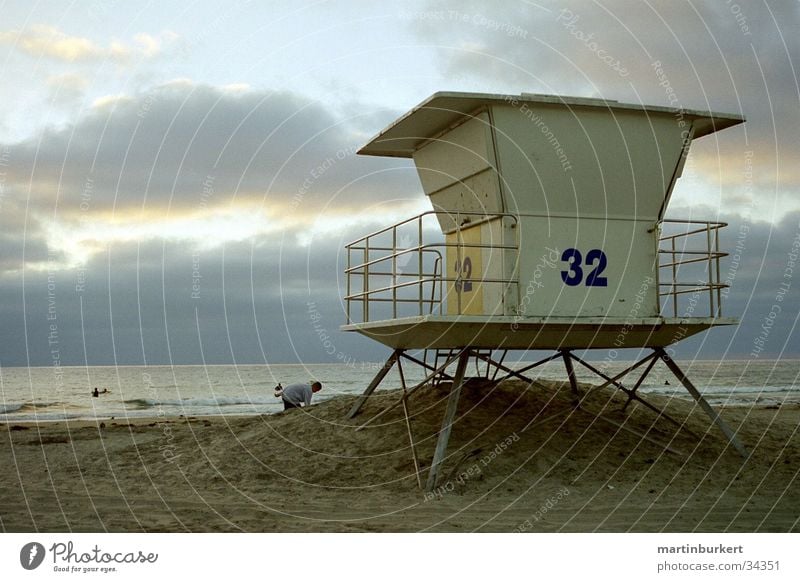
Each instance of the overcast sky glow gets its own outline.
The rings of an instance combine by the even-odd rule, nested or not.
[[[732,222],[724,239],[742,255],[726,311],[743,317],[743,326],[688,343],[689,354],[702,346],[708,356],[747,356],[761,321],[767,315],[800,228],[800,83],[800,3],[793,1],[530,1],[268,2],[125,3],[112,0],[67,4],[53,1],[4,3],[0,35],[0,61],[5,80],[0,86],[0,288],[0,365],[50,365],[48,281],[54,288],[62,363],[199,363],[201,340],[209,363],[322,361],[327,358],[307,319],[308,302],[317,305],[341,350],[371,361],[383,353],[375,344],[334,331],[343,321],[341,302],[342,246],[351,239],[428,208],[415,172],[408,161],[354,156],[355,150],[399,115],[438,90],[565,94],[743,114],[748,122],[697,142],[672,201],[670,215]],[[766,354],[800,356],[794,338],[800,281],[795,281]],[[199,275],[201,299],[189,298]]]

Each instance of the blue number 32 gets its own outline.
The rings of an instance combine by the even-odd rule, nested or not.
[[[574,248],[568,248],[562,253],[561,260],[568,263],[569,270],[561,271],[561,277],[563,282],[569,286],[578,286],[583,282],[582,255],[580,251]],[[592,249],[587,253],[585,265],[589,267],[596,266],[585,279],[587,287],[607,287],[607,278],[601,276],[607,265],[607,258],[604,252],[599,249]]]

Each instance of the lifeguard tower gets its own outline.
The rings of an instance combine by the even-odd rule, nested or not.
[[[662,360],[743,456],[748,452],[666,352],[667,346],[714,326],[737,324],[737,319],[722,317],[721,298],[719,231],[725,223],[664,220],[665,213],[692,141],[743,122],[742,116],[581,98],[529,94],[513,95],[438,92],[392,124],[361,149],[359,154],[411,158],[434,209],[349,243],[346,248],[346,331],[355,331],[393,348],[392,354],[348,414],[352,419],[393,366],[398,366],[403,387],[402,403],[414,452],[414,441],[408,416],[408,395],[427,384],[447,379],[452,386],[426,485],[433,490],[444,455],[469,360],[484,363],[487,375],[528,379],[526,372],[551,360],[562,359],[576,400],[579,394],[573,364],[581,364],[629,396],[663,415],[636,392],[656,362]],[[650,353],[613,378],[573,352],[594,349],[640,348]],[[508,350],[555,350],[549,357],[517,371],[503,364]],[[402,367],[403,360],[424,367],[428,373],[424,381],[408,389]],[[633,384],[622,384],[625,376],[644,365]]]

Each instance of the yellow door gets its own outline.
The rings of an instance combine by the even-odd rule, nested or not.
[[[448,315],[483,315],[482,271],[481,227],[479,225],[446,235],[447,249],[446,255],[447,261],[446,276],[448,280],[446,299]]]

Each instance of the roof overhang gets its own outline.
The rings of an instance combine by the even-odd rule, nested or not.
[[[673,116],[678,120],[693,121],[694,139],[743,123],[745,119],[742,115],[685,109],[676,109],[660,106],[621,103],[616,101],[576,97],[544,95],[525,93],[517,95],[453,92],[437,92],[390,125],[359,150],[358,154],[367,155],[410,158],[414,152],[428,141],[446,133],[449,129],[459,125],[477,113],[493,105],[506,105],[520,107],[524,104],[542,104],[559,105],[578,112],[584,108],[605,109],[615,112],[637,111],[650,115]]]

